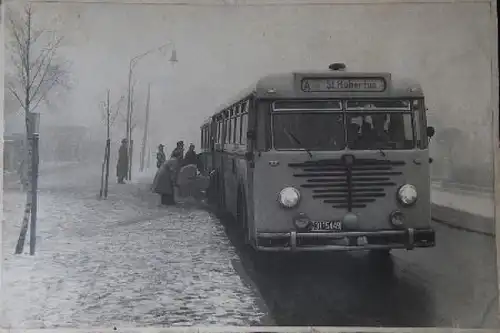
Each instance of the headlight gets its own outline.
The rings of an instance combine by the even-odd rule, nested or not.
[[[291,208],[297,205],[300,199],[300,193],[296,188],[292,187],[286,187],[281,190],[278,197],[280,204],[287,208]]]
[[[405,217],[404,216],[402,212],[398,210],[394,210],[390,215],[390,223],[395,227],[400,228],[404,226]]]
[[[414,185],[406,184],[402,186],[398,190],[397,194],[398,198],[402,204],[409,206],[415,203],[417,199],[417,191]]]

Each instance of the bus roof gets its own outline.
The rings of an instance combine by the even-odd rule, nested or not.
[[[261,99],[273,99],[282,98],[299,99],[322,98],[414,98],[423,97],[423,91],[420,84],[416,80],[408,79],[392,79],[391,74],[384,72],[379,73],[369,72],[327,71],[304,71],[300,72],[294,72],[270,74],[261,78],[255,83],[235,96],[230,102],[220,106],[217,111],[219,112],[228,108],[246,98],[252,96]],[[336,79],[377,79],[382,78],[386,81],[387,85],[386,89],[382,92],[339,91],[335,92],[305,92],[300,89],[300,83],[303,78]]]
[[[203,121],[201,126],[199,127],[202,128],[208,125],[212,122],[212,116],[211,116],[207,118]]]

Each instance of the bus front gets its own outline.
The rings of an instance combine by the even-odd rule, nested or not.
[[[418,87],[393,85],[389,75],[379,79],[356,76],[351,78],[342,72],[342,77],[309,79],[295,75],[297,89],[293,96],[283,94],[274,98],[261,99],[259,110],[266,120],[267,148],[256,154],[253,181],[253,214],[255,246],[260,251],[327,251],[372,250],[384,253],[396,248],[405,249],[435,246],[434,232],[430,226],[431,214],[428,141],[432,128],[427,128],[423,95]]]

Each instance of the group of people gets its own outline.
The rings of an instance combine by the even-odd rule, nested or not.
[[[200,161],[196,153],[194,144],[190,144],[188,151],[184,154],[184,141],[179,141],[171,154],[169,159],[167,161],[164,149],[164,145],[160,144],[158,148],[157,156],[157,166],[158,170],[154,179],[152,188],[154,192],[160,195],[162,205],[175,205],[175,188],[179,189],[180,185],[179,172],[180,174],[181,169],[186,170],[185,174],[189,174],[191,178],[195,177],[202,169]]]

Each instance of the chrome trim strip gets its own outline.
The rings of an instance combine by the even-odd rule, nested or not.
[[[408,237],[410,249],[414,249],[415,237],[414,229],[412,228],[408,228]]]
[[[293,230],[290,234],[290,246],[292,251],[295,251],[297,248],[297,233],[294,231]]]
[[[273,247],[257,246],[258,251],[273,252],[286,251],[290,252],[293,251],[297,252],[314,251],[324,251],[328,250],[345,251],[360,251],[374,249],[393,249],[397,248],[402,249],[408,248],[403,244],[387,245],[381,245],[369,244],[371,245],[359,246],[331,245],[311,246],[298,247],[294,250],[291,249],[291,247]]]
[[[342,232],[320,232],[296,233],[295,231],[296,236],[306,238],[328,238],[351,237],[371,236],[382,235],[405,235],[407,231],[405,230],[384,230],[382,231],[364,231]],[[281,238],[288,238],[291,236],[291,232],[284,233],[280,232],[272,233],[266,232],[261,233],[257,233],[257,237],[270,238],[270,239]]]

